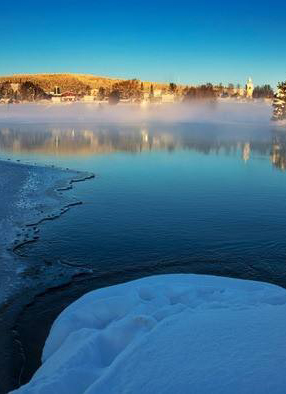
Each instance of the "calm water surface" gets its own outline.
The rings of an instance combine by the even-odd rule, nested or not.
[[[71,210],[59,220],[45,223],[41,228],[41,241],[23,248],[21,253],[42,260],[54,261],[59,259],[73,264],[91,266],[99,275],[113,271],[126,272],[133,270],[144,273],[144,269],[158,270],[209,273],[266,280],[286,285],[285,261],[286,255],[286,180],[284,171],[286,160],[286,140],[283,131],[274,131],[269,126],[245,124],[189,124],[99,125],[83,124],[75,126],[62,124],[54,125],[49,124],[0,126],[0,141],[1,157],[19,158],[25,161],[49,164],[97,173],[98,179],[77,184],[71,193],[84,202],[83,206]]]
[[[151,274],[185,272],[222,275],[266,281],[286,286],[286,132],[273,130],[271,126],[260,124],[210,124],[140,124],[132,125],[52,124],[0,125],[0,157],[16,159],[31,163],[48,164],[93,172],[98,175],[96,179],[77,184],[73,190],[66,192],[83,201],[83,205],[73,208],[58,220],[43,223],[40,228],[40,240],[24,247],[19,251],[35,264],[54,263],[58,261],[91,268],[92,273],[82,278],[77,278],[68,286],[45,293],[30,304],[19,318],[16,326],[26,355],[26,361],[21,383],[26,383],[40,364],[41,350],[52,323],[61,310],[87,291]],[[19,372],[15,366],[14,376],[18,376]],[[10,384],[10,389],[16,385],[15,380]]]

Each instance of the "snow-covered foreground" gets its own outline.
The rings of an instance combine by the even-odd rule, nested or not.
[[[108,394],[133,393],[228,393],[286,393],[286,291],[276,286],[264,283],[209,276],[178,274],[148,277],[131,282],[90,292],[65,309],[54,323],[43,350],[43,364],[29,383],[14,393]]]

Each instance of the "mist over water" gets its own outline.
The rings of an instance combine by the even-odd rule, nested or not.
[[[286,147],[285,134],[271,120],[271,107],[269,103],[261,102],[239,102],[231,100],[220,100],[214,103],[199,103],[140,106],[124,104],[115,106],[106,105],[100,107],[96,104],[74,103],[46,105],[42,104],[0,105],[0,153],[5,156],[13,154],[29,160],[31,154],[37,154],[40,161],[51,164],[69,166],[75,169],[90,170],[83,166],[83,162],[75,160],[76,156],[109,154],[119,152],[173,151],[184,150],[193,150],[206,154],[214,153],[237,154],[247,161],[251,155],[267,155],[269,162],[277,168],[284,169],[286,162]],[[71,156],[68,160],[64,156]]]
[[[40,261],[66,260],[90,267],[103,275],[118,270],[125,273],[132,267],[142,274],[148,269],[169,272],[175,269],[191,272],[212,273],[273,281],[281,280],[284,257],[284,206],[286,155],[286,141],[284,132],[275,130],[270,120],[271,106],[264,103],[220,101],[211,104],[165,105],[145,107],[127,105],[107,106],[99,109],[97,105],[77,103],[64,105],[13,105],[9,117],[3,117],[3,106],[0,127],[0,153],[9,157],[91,172],[100,175],[97,179],[77,186],[72,193],[85,204],[53,223],[46,223],[41,231],[40,241],[23,248],[21,252]],[[265,229],[261,235],[261,226]]]
[[[226,100],[211,104],[165,105],[141,107],[136,105],[105,106],[100,108],[95,104],[77,103],[59,105],[27,104],[0,106],[0,157],[24,162],[49,165],[96,173],[96,178],[76,185],[73,190],[63,192],[83,202],[81,206],[75,207],[56,220],[42,223],[39,227],[39,239],[18,249],[17,253],[29,264],[30,273],[44,272],[47,265],[52,273],[59,264],[86,269],[89,273],[85,278],[74,279],[69,287],[50,292],[38,300],[26,315],[22,329],[28,346],[36,341],[43,343],[52,321],[63,308],[89,290],[153,274],[181,272],[219,275],[266,281],[286,287],[285,262],[286,257],[285,238],[286,207],[285,203],[286,133],[271,122],[271,105],[257,102],[235,102]],[[38,365],[32,361],[25,377],[26,381]],[[40,323],[34,319],[35,315],[44,317]]]
[[[116,106],[81,103],[42,104],[26,104],[0,105],[0,122],[74,122],[123,122],[128,123],[152,121],[153,122],[194,122],[229,123],[233,122],[238,123],[258,123],[269,124],[271,116],[271,105],[258,102],[253,103],[247,102],[233,102],[226,100],[221,100],[211,103],[201,103],[195,102],[184,104],[138,105],[120,104]]]

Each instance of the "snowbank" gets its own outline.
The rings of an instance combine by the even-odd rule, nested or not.
[[[209,276],[177,274],[151,277],[90,292],[64,310],[54,323],[43,350],[43,364],[28,384],[13,393],[45,394],[50,393],[72,394],[169,393],[285,393],[286,381],[286,291],[273,285],[256,282]]]

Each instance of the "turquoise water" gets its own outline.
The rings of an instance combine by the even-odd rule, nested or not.
[[[80,124],[73,126],[65,124],[11,125],[0,127],[0,151],[2,157],[93,172],[98,175],[96,179],[79,184],[69,193],[85,203],[81,206],[73,209],[56,221],[46,223],[41,226],[39,242],[22,248],[21,253],[41,261],[65,261],[73,264],[91,267],[98,276],[117,271],[122,276],[133,270],[143,277],[146,272],[197,272],[265,280],[286,285],[285,267],[286,249],[285,241],[286,227],[285,137],[282,131],[272,130],[271,126],[260,124],[178,124],[102,125]]]
[[[84,202],[73,208],[56,220],[42,223],[40,227],[39,240],[18,250],[37,272],[37,264],[44,268],[49,262],[49,271],[58,261],[72,265],[88,267],[89,274],[75,277],[68,285],[46,291],[33,300],[18,318],[16,328],[27,359],[21,374],[21,383],[27,382],[40,364],[42,348],[53,321],[64,308],[88,291],[152,274],[183,272],[220,275],[266,281],[286,287],[286,132],[276,130],[267,123],[232,123],[121,124],[14,124],[0,125],[0,158],[94,172],[97,178],[76,184],[73,190],[63,192]],[[18,364],[13,360],[14,375],[19,376]]]

